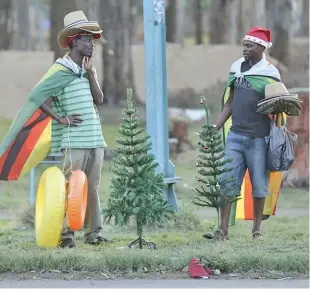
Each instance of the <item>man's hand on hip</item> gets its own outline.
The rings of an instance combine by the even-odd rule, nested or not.
[[[81,114],[71,114],[73,115],[69,115],[65,117],[62,117],[59,122],[60,123],[63,125],[68,126],[79,126],[82,122],[83,121],[81,117],[80,118]]]

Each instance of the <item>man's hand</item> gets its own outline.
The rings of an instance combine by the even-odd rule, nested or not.
[[[84,57],[84,65],[85,69],[89,74],[89,72],[93,72],[93,66],[92,59],[88,57]]]
[[[97,105],[99,105],[103,103],[103,93],[99,85],[97,77],[96,70],[93,64],[92,63],[92,59],[87,57],[84,57],[84,67],[88,74],[88,78],[89,80],[91,93],[93,98],[93,102]]]
[[[79,117],[82,115],[78,114],[71,114],[73,115],[69,115],[65,117],[62,117],[59,122],[61,124],[67,126],[79,126],[82,122],[83,120]]]
[[[213,130],[217,132],[220,131],[220,127],[217,125],[213,125]]]

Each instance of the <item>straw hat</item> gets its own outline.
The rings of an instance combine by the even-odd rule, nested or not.
[[[297,97],[299,95],[295,94],[290,94],[287,89],[285,85],[281,82],[276,82],[265,86],[265,98],[268,98],[280,96],[293,96]]]
[[[73,36],[79,33],[84,32],[88,34],[93,34],[95,39],[103,38],[102,37],[101,33],[102,31],[97,21],[89,21],[83,12],[84,11],[75,11],[68,14],[64,17],[64,29],[61,30],[58,34],[58,42],[60,46],[64,48],[68,48],[68,44],[67,43],[68,37]]]
[[[299,99],[297,94],[290,94],[285,86],[282,82],[275,82],[277,83],[270,84],[265,86],[265,99],[258,101],[257,105],[258,107],[257,112],[265,114],[272,114],[285,113],[290,116],[299,116],[300,114],[302,101]]]

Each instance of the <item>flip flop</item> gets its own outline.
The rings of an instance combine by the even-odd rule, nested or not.
[[[84,243],[92,245],[98,245],[104,243],[112,243],[113,241],[103,237],[101,236],[99,236],[91,240],[86,240]]]
[[[208,232],[202,236],[205,238],[208,239],[214,239],[225,240],[229,240],[229,237],[228,236],[224,236],[222,230],[216,230],[213,234],[212,232]],[[215,236],[216,232],[218,236],[217,237]]]
[[[203,235],[203,237],[207,239],[214,239],[214,234],[211,232],[209,232]]]
[[[262,240],[264,239],[263,236],[262,232],[260,231],[256,231],[252,233],[252,237],[253,239]]]

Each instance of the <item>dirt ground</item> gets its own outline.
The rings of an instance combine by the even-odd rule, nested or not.
[[[199,97],[201,92],[214,102],[219,103],[223,89],[223,85],[227,78],[231,64],[241,56],[241,47],[236,45],[203,45],[187,47],[182,47],[178,44],[167,44],[167,84],[170,106],[182,107],[192,107],[193,97]],[[0,58],[1,68],[0,77],[1,95],[5,103],[0,108],[0,116],[14,118],[23,103],[34,86],[41,78],[49,67],[53,62],[53,56],[52,52],[41,51],[31,52],[9,51],[0,51]],[[308,38],[292,42],[292,59],[289,71],[274,59],[268,57],[269,60],[279,68],[288,87],[304,86],[308,87],[308,68],[309,70],[308,51],[309,47]],[[141,100],[145,101],[144,45],[134,45],[132,49],[134,68],[134,76],[136,88],[136,92]],[[101,55],[101,47],[97,46],[94,58],[100,83],[103,79]]]

